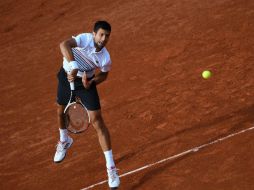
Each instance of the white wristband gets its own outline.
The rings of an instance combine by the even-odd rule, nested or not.
[[[71,70],[76,69],[78,69],[78,65],[77,61],[70,61],[69,63],[71,67]]]

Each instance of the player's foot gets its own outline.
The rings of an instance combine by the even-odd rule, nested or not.
[[[67,141],[63,142],[61,142],[59,141],[56,147],[57,147],[56,150],[56,152],[54,158],[54,162],[56,163],[60,163],[64,159],[68,148],[70,148],[73,142],[73,139],[72,138],[68,136],[68,137]]]
[[[108,177],[108,183],[110,188],[112,189],[116,189],[118,188],[120,184],[120,180],[118,175],[116,167],[114,167],[116,166],[112,167],[109,169],[107,169]]]

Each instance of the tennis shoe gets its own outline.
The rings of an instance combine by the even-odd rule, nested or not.
[[[118,175],[117,168],[114,166],[109,169],[107,169],[108,177],[108,184],[110,188],[118,188],[120,184],[120,180]]]
[[[67,141],[63,142],[59,141],[57,145],[56,144],[57,149],[56,147],[56,152],[54,157],[54,161],[55,163],[59,163],[64,160],[64,159],[66,155],[67,149],[69,149],[71,146],[73,142],[73,139],[72,138],[68,136],[68,137]]]

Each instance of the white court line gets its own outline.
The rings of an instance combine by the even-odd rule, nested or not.
[[[250,127],[250,128],[245,129],[235,133],[229,135],[218,139],[213,141],[209,143],[204,144],[190,149],[175,155],[169,157],[161,160],[154,163],[149,164],[139,168],[123,174],[118,177],[123,177],[137,172],[151,167],[158,164],[183,156],[192,152],[196,152],[201,149],[211,145],[225,140],[232,137],[246,132],[254,129],[254,127]],[[105,180],[100,182],[89,186],[82,189],[80,190],[85,190],[95,188],[93,187],[98,186],[108,182],[108,180]]]

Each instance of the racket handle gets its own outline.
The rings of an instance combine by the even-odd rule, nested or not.
[[[72,91],[75,90],[74,83],[75,82],[70,82],[70,87]]]

